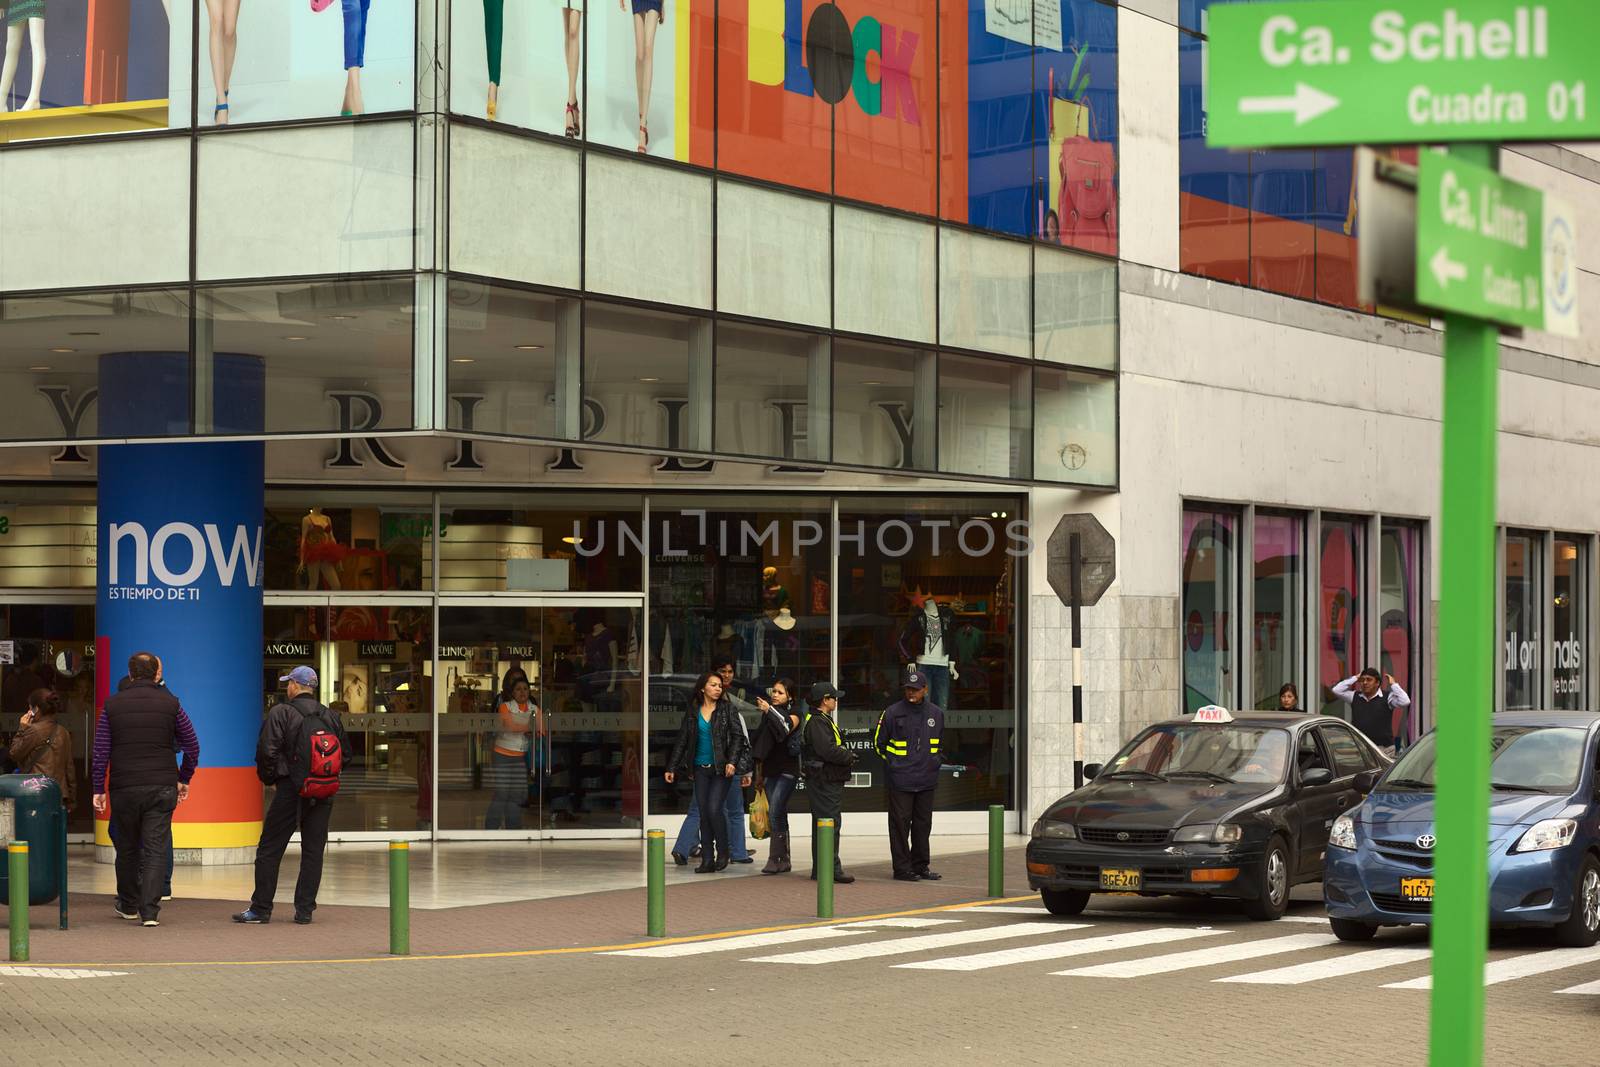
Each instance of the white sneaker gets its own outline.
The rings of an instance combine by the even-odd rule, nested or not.
[[[147,919],[143,919],[141,925],[144,927],[158,927],[160,924],[159,920],[154,918]]]
[[[123,911],[121,908],[114,905],[114,911],[117,916],[122,919],[132,921],[138,921],[139,915],[135,912],[132,913]]]
[[[168,902],[174,899],[173,895],[169,894],[161,897],[160,900],[163,902]]]

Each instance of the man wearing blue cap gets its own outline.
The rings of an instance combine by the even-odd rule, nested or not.
[[[269,710],[259,737],[256,756],[258,776],[264,784],[276,785],[275,794],[264,819],[255,862],[255,889],[248,909],[233,916],[235,923],[266,924],[271,919],[282,857],[294,832],[301,833],[301,861],[294,899],[296,924],[311,924],[320,882],[333,802],[348,741],[338,714],[317,701],[318,674],[309,666],[298,666],[278,680],[286,686],[286,698]]]
[[[941,876],[930,870],[930,834],[935,792],[942,763],[940,748],[944,722],[944,710],[927,700],[928,677],[914,666],[906,671],[903,681],[903,699],[883,711],[875,730],[872,744],[886,765],[889,832],[894,878],[901,881],[939,880]]]

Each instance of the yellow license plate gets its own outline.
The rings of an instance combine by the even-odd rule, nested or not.
[[[1141,888],[1141,869],[1124,869],[1100,868],[1100,885],[1102,889],[1113,890],[1137,890]]]
[[[1400,896],[1402,900],[1425,902],[1432,902],[1434,894],[1434,879],[1421,877],[1406,877],[1400,879]]]

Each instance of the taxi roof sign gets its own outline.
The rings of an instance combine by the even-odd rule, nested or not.
[[[1213,705],[1208,705],[1198,709],[1194,715],[1194,721],[1198,723],[1205,723],[1224,724],[1234,722],[1233,717],[1229,711],[1219,706]]]

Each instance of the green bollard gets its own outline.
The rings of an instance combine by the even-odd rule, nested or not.
[[[833,919],[834,912],[835,820],[825,818],[816,820],[817,848],[817,918],[822,919]]]
[[[995,898],[1004,896],[1004,856],[1003,852],[1004,830],[1004,805],[990,805],[989,810],[989,825],[988,858],[989,862],[988,895]]]
[[[10,935],[9,958],[12,963],[25,963],[29,961],[29,847],[27,842],[14,842],[8,846],[10,890]]]
[[[666,937],[665,880],[665,831],[660,829],[647,830],[647,936],[656,937]]]
[[[409,845],[406,841],[390,842],[389,850],[390,892],[390,955],[410,955],[409,906]]]

